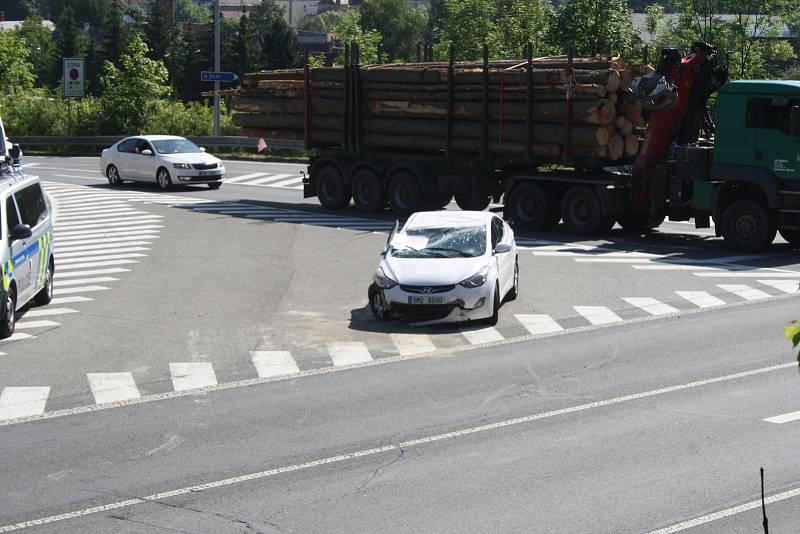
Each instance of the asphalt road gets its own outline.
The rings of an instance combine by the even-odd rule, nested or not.
[[[164,528],[192,532],[272,531],[271,523],[286,532],[450,531],[647,532],[748,502],[758,494],[758,465],[767,468],[768,493],[782,498],[769,506],[772,533],[797,520],[796,499],[789,491],[800,485],[793,449],[799,422],[771,423],[762,419],[800,410],[791,351],[780,330],[795,314],[800,272],[795,253],[778,241],[766,255],[752,256],[729,252],[712,232],[669,222],[658,232],[641,238],[615,230],[607,239],[587,241],[560,232],[520,234],[521,298],[503,305],[498,326],[419,328],[373,321],[366,307],[366,289],[393,217],[326,212],[297,189],[302,165],[228,162],[228,182],[218,192],[195,186],[166,193],[146,185],[107,186],[94,158],[25,158],[27,172],[40,174],[56,209],[56,303],[23,313],[18,337],[0,343],[0,444],[0,527],[171,491],[178,492],[37,528],[43,531],[146,532]],[[760,510],[750,509],[695,525],[696,532],[759,532]],[[729,375],[782,364],[787,366],[738,377]],[[220,487],[176,491],[222,479]]]

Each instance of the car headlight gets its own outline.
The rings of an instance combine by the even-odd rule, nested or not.
[[[386,275],[381,267],[378,267],[373,277],[373,280],[376,285],[382,289],[388,289],[393,287],[397,285],[396,281]]]
[[[184,163],[174,163],[173,166],[177,169],[190,169],[192,168],[190,164]]]
[[[486,281],[488,276],[489,270],[488,266],[483,268],[480,272],[460,282],[459,285],[460,285],[466,288],[474,288],[481,287]]]

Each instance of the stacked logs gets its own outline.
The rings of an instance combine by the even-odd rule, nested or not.
[[[566,156],[604,164],[637,155],[644,121],[641,103],[626,97],[628,85],[634,76],[646,73],[645,68],[625,65],[619,61],[600,58],[574,58],[573,63],[573,81],[569,143],[566,147],[568,110],[567,99],[568,75],[565,56],[534,58],[529,96],[529,75],[526,62],[493,62],[486,73],[478,63],[456,63],[450,85],[448,65],[444,63],[362,66],[358,70],[359,143],[367,147],[440,151],[448,147],[448,115],[452,119],[450,149],[467,153],[481,153],[484,148],[491,154],[517,156],[529,153],[544,160],[556,160]],[[313,146],[338,146],[342,144],[345,119],[345,68],[311,68],[308,82],[309,102],[305,100],[306,86],[304,70],[263,71],[245,75],[242,89],[235,91],[233,121],[242,136],[304,140],[307,125],[309,140]],[[529,133],[527,122],[529,112],[532,124]],[[484,103],[485,86],[488,91],[488,101]]]

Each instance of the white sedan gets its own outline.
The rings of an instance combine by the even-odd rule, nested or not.
[[[205,153],[205,149],[182,137],[149,135],[129,137],[121,140],[101,152],[100,169],[111,185],[120,185],[124,180],[148,182],[156,182],[160,188],[166,190],[177,184],[207,184],[210,189],[217,189],[221,186],[225,173],[225,167],[220,159]]]
[[[512,230],[502,219],[490,212],[440,211],[414,213],[400,230],[391,234],[368,292],[370,309],[377,319],[397,318],[412,323],[429,324],[443,322],[459,322],[481,320],[493,325],[497,323],[500,306],[504,300],[513,300],[519,292],[517,249]]]

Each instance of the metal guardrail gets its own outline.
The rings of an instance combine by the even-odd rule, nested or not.
[[[80,136],[70,137],[48,136],[13,136],[10,141],[20,144],[24,151],[25,146],[110,146],[127,136]],[[230,148],[257,148],[258,138],[249,137],[227,136],[213,137],[209,136],[188,136],[187,138],[199,145]],[[267,148],[288,149],[302,149],[306,146],[303,141],[279,139],[266,139]]]

